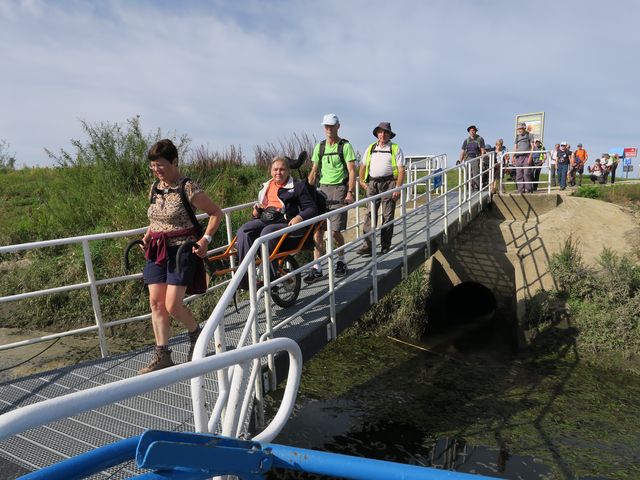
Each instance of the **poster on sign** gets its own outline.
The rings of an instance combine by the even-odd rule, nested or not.
[[[535,112],[537,113],[518,114],[515,118],[514,139],[517,134],[517,128],[519,123],[525,123],[527,132],[533,137],[534,141],[540,139],[544,146],[544,126],[545,112]]]
[[[627,148],[624,148],[624,157],[627,158],[633,157],[637,157],[637,148],[635,147],[631,147]]]

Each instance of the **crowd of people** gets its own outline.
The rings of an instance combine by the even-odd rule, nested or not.
[[[171,140],[165,139],[152,146],[148,153],[149,166],[157,179],[150,189],[150,204],[147,212],[150,224],[143,238],[146,261],[143,274],[144,282],[148,286],[152,323],[156,345],[150,360],[138,373],[145,374],[175,365],[169,345],[170,318],[174,317],[186,327],[189,341],[187,360],[191,359],[201,328],[183,302],[186,293],[204,293],[193,286],[205,281],[202,260],[223,216],[222,211],[195,182],[181,174],[178,164],[178,152]],[[350,143],[338,135],[340,124],[335,113],[323,116],[322,124],[326,138],[315,146],[312,155],[312,168],[306,180],[295,180],[291,175],[289,163],[284,157],[275,157],[271,162],[269,179],[260,191],[249,220],[238,229],[236,239],[237,255],[239,263],[246,256],[254,242],[260,237],[312,218],[318,214],[316,195],[322,195],[328,212],[354,202],[356,183],[356,154]],[[389,122],[380,122],[373,130],[374,142],[365,147],[359,173],[359,184],[370,197],[402,186],[405,176],[405,157],[398,144],[391,141],[396,135]],[[393,221],[400,192],[394,192],[375,202],[374,216],[381,210],[382,220],[380,254],[386,254],[390,251],[393,232]],[[323,234],[327,223],[316,230],[314,240],[314,257],[317,261],[304,278],[305,283],[311,284],[324,278],[319,258],[324,254]],[[330,216],[331,232],[337,249],[344,244],[343,232],[347,227],[347,213],[341,213]],[[372,239],[367,235],[372,229],[371,213],[367,212],[364,223],[365,240],[357,253],[363,256],[372,256]],[[348,269],[343,250],[339,250],[334,274],[339,277],[346,275]],[[203,231],[193,213],[198,209],[210,214],[207,226]],[[246,275],[240,282],[240,288],[248,288]],[[277,239],[270,241],[268,247],[271,252],[277,243]],[[187,250],[180,247],[191,241],[194,246]],[[273,264],[270,273],[276,275]]]
[[[189,360],[201,330],[189,309],[182,303],[186,293],[203,293],[194,288],[201,276],[206,286],[201,258],[206,255],[210,243],[221,222],[222,211],[197,184],[180,173],[177,147],[167,138],[156,143],[148,152],[149,165],[157,179],[151,188],[148,215],[150,224],[143,241],[147,262],[143,272],[145,284],[149,287],[151,316],[156,345],[152,359],[139,373],[147,373],[174,365],[169,347],[170,318],[174,317],[186,327],[190,344],[188,355]],[[257,238],[309,219],[322,212],[317,209],[317,195],[323,195],[327,211],[338,209],[355,201],[357,184],[371,197],[401,187],[405,178],[405,157],[399,145],[391,141],[396,135],[389,122],[380,122],[372,131],[375,141],[366,146],[356,176],[356,153],[349,142],[339,136],[340,123],[336,114],[326,114],[321,121],[326,138],[315,145],[311,158],[312,167],[307,179],[293,180],[287,159],[278,156],[272,160],[269,179],[260,191],[249,221],[240,227],[237,233],[237,256],[240,263]],[[592,183],[614,183],[619,159],[617,155],[604,154],[592,165],[586,166],[589,155],[580,143],[574,152],[566,142],[558,143],[552,150],[546,150],[541,141],[528,131],[524,122],[517,125],[513,151],[508,153],[503,139],[497,139],[493,148],[480,136],[476,124],[467,128],[468,137],[463,141],[458,163],[469,162],[471,190],[478,191],[489,179],[488,152],[495,151],[503,163],[496,163],[491,190],[494,194],[501,169],[515,181],[518,193],[533,193],[538,187],[541,170],[548,165],[551,185],[564,190],[567,185],[581,185],[586,167]],[[381,214],[380,255],[390,252],[393,233],[393,221],[400,192],[396,191],[376,200],[373,215]],[[334,274],[338,277],[346,275],[348,267],[342,247],[345,242],[342,232],[347,228],[347,213],[343,212],[330,216],[331,234],[338,253]],[[327,226],[326,221],[314,234],[314,264],[304,278],[304,283],[311,284],[324,278],[320,259],[324,254],[324,232]],[[357,255],[371,256],[373,247],[371,211],[367,211],[364,221],[364,239]],[[198,223],[193,212],[198,209],[210,214],[205,231]],[[193,247],[176,258],[179,247],[187,242],[193,242]],[[270,252],[278,242],[276,238],[268,244]],[[248,288],[246,275],[239,288]]]
[[[476,192],[480,186],[480,158],[487,153],[494,151],[498,154],[502,154],[502,166],[503,174],[515,183],[518,193],[534,193],[540,184],[540,175],[544,167],[548,167],[549,179],[552,187],[559,186],[559,190],[565,190],[567,186],[582,186],[585,168],[592,183],[605,184],[608,180],[613,184],[616,178],[616,171],[620,161],[619,155],[604,153],[596,159],[593,165],[587,165],[589,155],[580,142],[573,152],[570,145],[564,141],[555,145],[553,149],[547,150],[539,139],[529,132],[525,123],[518,123],[512,153],[508,154],[502,138],[497,139],[493,148],[485,143],[484,139],[478,134],[478,128],[473,124],[466,129],[469,135],[462,144],[458,164],[470,160],[471,189]],[[495,193],[497,180],[500,176],[500,163],[495,168],[491,191]],[[486,173],[483,179],[488,180]]]

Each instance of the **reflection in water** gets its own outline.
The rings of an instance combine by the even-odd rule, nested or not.
[[[374,419],[367,415],[358,398],[350,399],[334,399],[323,401],[312,399],[299,399],[297,410],[275,442],[290,445],[342,454],[485,475],[494,477],[527,480],[540,480],[550,473],[550,469],[529,457],[509,455],[508,451],[468,445],[461,439],[443,438],[433,439],[416,425],[396,422],[391,419]],[[267,478],[274,479],[312,479],[327,478],[314,475],[279,471]]]

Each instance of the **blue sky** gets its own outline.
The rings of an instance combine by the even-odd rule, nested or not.
[[[593,158],[612,147],[635,147],[640,143],[635,123],[640,105],[638,92],[640,37],[635,30],[640,13],[640,1],[629,0],[611,2],[557,1],[516,2],[491,0],[411,1],[230,1],[26,1],[0,0],[0,109],[0,139],[9,143],[19,165],[51,165],[44,150],[70,149],[70,139],[84,139],[79,120],[119,122],[140,114],[144,130],[176,131],[191,136],[192,146],[205,145],[213,150],[239,144],[249,158],[254,146],[303,132],[322,137],[322,115],[331,111],[341,117],[341,133],[360,151],[373,140],[371,129],[381,121],[390,121],[405,154],[445,153],[456,159],[468,125],[476,123],[488,144],[503,136],[510,146],[516,113],[546,112],[545,143],[549,145],[565,140],[574,145],[581,141]]]

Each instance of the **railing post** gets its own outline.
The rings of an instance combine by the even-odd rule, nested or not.
[[[444,175],[443,179],[444,191],[444,200],[443,204],[444,208],[444,231],[445,243],[448,242],[448,225],[449,221],[448,216],[448,182],[447,175]]]
[[[408,264],[407,241],[407,226],[406,215],[407,211],[406,206],[406,195],[407,189],[403,188],[400,192],[402,222],[403,257],[403,263],[402,278],[405,279],[408,277]]]
[[[227,245],[230,245],[234,237],[232,229],[231,215],[227,212],[224,214],[227,239]],[[232,269],[232,276],[235,275],[236,259],[233,255],[230,258],[230,265]]]
[[[425,213],[426,211],[426,255],[425,260],[431,256],[430,239],[430,211],[431,195],[431,191],[430,184],[431,180],[429,179],[425,184],[427,191],[427,199]]]
[[[266,325],[266,332],[269,336],[269,338],[273,338],[272,335],[273,328],[272,319],[271,296],[271,289],[270,268],[268,243],[264,241],[261,245],[261,250],[264,292],[263,296],[264,300]],[[277,382],[274,355],[271,353],[268,357],[268,362],[270,378],[270,390],[275,390],[277,386]]]
[[[330,308],[331,341],[337,339],[337,322],[335,296],[335,267],[332,223],[332,219],[330,216],[327,220],[327,227],[326,231],[327,233],[326,248],[328,255],[328,276]]]
[[[371,221],[370,240],[372,257],[372,284],[373,302],[374,304],[378,302],[378,291],[377,268],[377,215],[376,200],[370,201]]]
[[[105,358],[109,355],[104,328],[102,320],[102,316],[100,304],[93,267],[89,243],[88,239],[84,239],[82,242],[83,253],[88,281],[90,284],[90,292],[95,321],[98,328],[98,336],[102,359]]]

